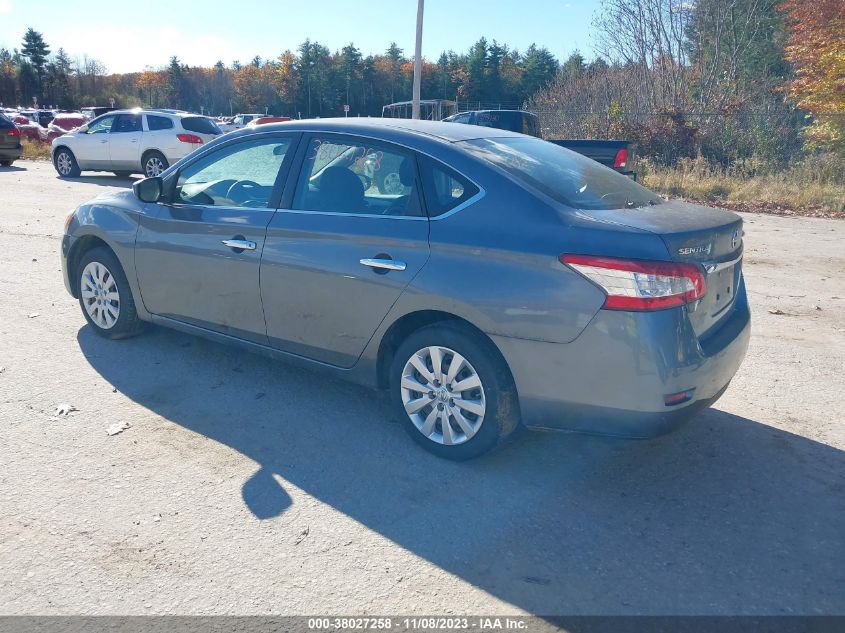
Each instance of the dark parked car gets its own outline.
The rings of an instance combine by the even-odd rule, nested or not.
[[[43,128],[47,128],[50,122],[54,119],[56,114],[54,111],[42,109],[37,111],[35,115],[35,119],[38,124]]]
[[[524,134],[540,138],[541,134],[538,117],[530,112],[518,110],[479,110],[464,112],[447,117],[443,121],[490,127]]]
[[[155,177],[135,182],[134,190],[103,195],[69,215],[61,247],[65,283],[94,332],[112,340],[138,333],[145,321],[164,325],[275,356],[390,391],[395,413],[415,440],[436,454],[456,460],[476,456],[501,442],[520,425],[643,437],[666,431],[720,397],[740,365],[749,342],[750,318],[742,272],[742,220],[731,212],[665,200],[630,179],[564,148],[530,137],[495,129],[411,120],[322,119],[268,125],[220,136]],[[386,194],[374,182],[382,169],[395,170],[402,189]]]
[[[622,140],[549,139],[550,142],[574,151],[636,179],[633,150],[629,141]],[[540,138],[541,132],[538,117],[530,112],[518,110],[481,110],[464,112],[448,117],[444,121],[491,127],[512,131]]]
[[[81,108],[80,112],[87,120],[91,120],[109,112],[113,111],[117,108],[105,106],[90,106],[88,107]]]
[[[11,166],[14,161],[20,158],[22,154],[21,137],[20,132],[12,120],[3,114],[0,114],[0,165],[6,167]]]

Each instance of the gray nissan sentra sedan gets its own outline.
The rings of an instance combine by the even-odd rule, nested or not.
[[[399,120],[322,120],[267,125],[223,136],[176,163],[160,176],[135,182],[134,191],[105,194],[79,207],[68,218],[61,248],[65,283],[93,331],[111,340],[137,334],[145,322],[164,325],[329,371],[363,384],[389,390],[396,413],[416,442],[442,457],[465,460],[493,448],[521,425],[637,437],[661,433],[712,403],[724,392],[746,353],[751,321],[742,274],[742,220],[730,212],[666,200],[618,173],[570,151],[535,138],[478,126]]]

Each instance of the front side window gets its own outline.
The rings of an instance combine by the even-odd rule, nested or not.
[[[88,134],[109,133],[115,120],[115,116],[105,116],[93,121],[89,126],[87,132]]]
[[[662,203],[658,195],[615,171],[581,155],[554,144],[536,138],[522,137],[503,137],[471,140],[463,143],[464,147],[475,155],[500,168],[523,184],[542,193],[559,202],[576,209],[593,210],[604,210],[640,207]]]
[[[111,133],[124,133],[141,131],[141,115],[122,114],[117,116],[115,121],[111,129]]]
[[[223,147],[187,166],[180,172],[175,189],[175,201],[186,204],[209,206],[267,208],[269,203],[278,174],[291,143],[290,137],[255,139]]]
[[[421,212],[416,191],[416,164],[412,153],[360,139],[345,140],[313,138],[309,144],[298,183],[293,208],[299,210],[387,216],[420,216]]]

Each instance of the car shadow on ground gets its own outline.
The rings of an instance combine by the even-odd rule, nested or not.
[[[274,474],[424,559],[503,600],[535,614],[811,614],[844,612],[845,454],[835,448],[717,409],[708,410],[675,434],[649,441],[630,441],[565,434],[528,432],[499,452],[468,463],[444,462],[420,450],[390,418],[383,396],[324,376],[169,330],[153,328],[142,337],[118,342],[105,341],[83,326],[77,340],[90,364],[123,394],[174,423],[226,445],[261,465],[242,488],[243,501],[257,518],[269,519],[287,511],[292,501]],[[444,607],[462,608],[443,595]]]
[[[26,168],[21,166],[15,165],[14,164],[10,166],[0,166],[0,173],[15,172],[19,172],[26,171]]]

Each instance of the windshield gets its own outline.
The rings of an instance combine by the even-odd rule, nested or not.
[[[638,207],[657,204],[663,201],[658,195],[615,171],[572,151],[536,138],[521,137],[517,138],[505,137],[469,140],[462,143],[472,153],[501,168],[521,182],[570,207],[588,210],[597,210]]]

